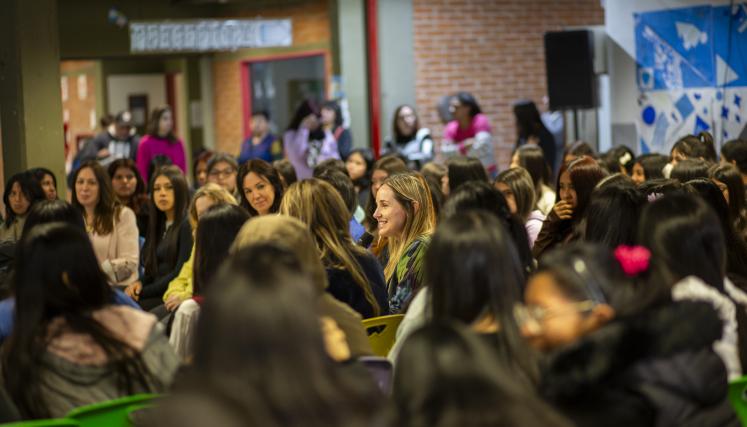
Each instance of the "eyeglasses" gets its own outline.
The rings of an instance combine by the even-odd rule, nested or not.
[[[210,170],[209,176],[214,177],[228,177],[236,172],[237,171],[233,168],[230,168],[221,170],[215,169],[211,171]]]
[[[596,305],[595,301],[587,300],[572,303],[562,307],[554,309],[548,309],[537,306],[530,306],[519,303],[514,306],[514,317],[519,327],[533,333],[542,331],[544,322],[551,318],[560,316],[571,313],[581,313],[591,311]]]

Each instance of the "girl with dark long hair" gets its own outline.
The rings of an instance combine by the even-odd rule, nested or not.
[[[15,242],[20,239],[26,217],[29,211],[34,204],[39,201],[45,200],[46,196],[40,184],[31,172],[23,172],[11,176],[6,183],[5,189],[3,195],[3,202],[5,206],[5,215],[4,222],[0,228],[0,242]]]
[[[139,235],[144,238],[148,230],[148,218],[149,212],[148,205],[149,199],[147,189],[147,185],[143,180],[134,161],[130,159],[118,159],[111,163],[108,168],[108,173],[111,179],[111,183],[114,193],[121,204],[130,208],[136,214]]]
[[[538,146],[543,152],[544,157],[551,170],[555,168],[556,158],[556,146],[554,137],[542,122],[540,114],[534,102],[530,101],[524,101],[514,104],[513,109],[517,132],[516,148],[529,144]]]
[[[613,251],[601,246],[575,242],[561,249],[552,251],[540,260],[537,272],[530,278],[525,291],[525,306],[518,307],[516,311],[522,330],[530,344],[545,354],[539,391],[546,400],[580,427],[605,426],[681,426],[693,422],[711,426],[736,426],[737,420],[727,397],[728,387],[726,369],[714,350],[719,348],[722,324],[716,312],[709,304],[698,301],[674,302],[667,292],[662,299],[653,301],[640,298],[639,291],[656,284],[639,283],[662,259],[653,259],[643,247],[620,247]]]
[[[46,168],[42,167],[31,168],[30,171],[38,181],[44,192],[47,200],[54,200],[58,198],[57,191],[57,182],[55,174],[50,170]]]
[[[351,151],[347,158],[345,163],[347,172],[353,182],[358,199],[358,203],[361,207],[365,207],[369,197],[371,177],[374,162],[373,157],[369,149],[361,148],[356,148]]]
[[[245,210],[238,206],[227,204],[220,204],[210,208],[201,216],[196,230],[195,241],[195,251],[193,269],[193,294],[197,300],[201,300],[211,283],[221,264],[227,257],[231,246],[241,228],[250,216]]]
[[[426,326],[413,333],[408,339],[398,359],[395,374],[392,400],[396,411],[396,425],[403,427],[448,427],[459,425],[475,427],[513,426],[534,427],[551,427],[570,426],[569,422],[565,420],[537,396],[509,369],[498,362],[501,358],[484,338],[457,322],[440,321]]]
[[[730,217],[736,231],[743,239],[747,237],[747,203],[745,199],[745,188],[740,171],[735,165],[728,164],[713,165],[709,170],[710,179],[715,182],[723,194],[728,204]]]
[[[166,166],[155,172],[152,182],[152,191],[149,205],[150,219],[148,231],[143,248],[142,260],[145,267],[145,273],[141,281],[134,282],[126,288],[126,293],[138,301],[144,309],[151,310],[162,303],[162,298],[170,282],[177,276],[183,265],[189,258],[192,246],[192,233],[187,213],[189,198],[189,188],[184,176],[176,166]]]
[[[514,151],[512,158],[510,168],[523,167],[530,175],[534,184],[534,189],[536,197],[536,209],[540,210],[544,216],[551,211],[556,199],[555,191],[550,187],[551,175],[551,171],[545,160],[544,155],[541,149],[534,145],[525,145]]]
[[[606,176],[606,172],[600,167],[596,161],[589,157],[582,157],[564,165],[560,169],[557,186],[556,204],[546,218],[542,228],[532,249],[534,256],[538,258],[548,249],[579,238],[581,231],[581,223],[590,200],[592,192],[597,184]]]
[[[482,164],[478,159],[471,157],[458,156],[449,159],[446,163],[448,170],[447,175],[442,178],[441,187],[441,191],[447,198],[451,191],[456,189],[463,184],[470,181],[476,181],[489,182],[488,177]]]
[[[158,325],[154,316],[126,306],[112,306],[113,291],[100,267],[90,242],[84,231],[70,225],[54,223],[37,226],[24,238],[19,247],[14,280],[16,315],[14,330],[2,349],[2,374],[5,388],[25,418],[62,417],[75,407],[143,392],[159,393],[166,391],[178,366],[178,362]]]

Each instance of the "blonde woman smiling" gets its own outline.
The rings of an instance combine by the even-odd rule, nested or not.
[[[436,220],[429,189],[425,180],[420,174],[401,174],[388,177],[376,194],[376,210],[373,215],[378,224],[378,231],[380,238],[386,238],[388,257],[384,271],[388,286],[390,312],[393,314],[405,311],[414,294],[422,285],[422,270],[423,258],[435,226]]]

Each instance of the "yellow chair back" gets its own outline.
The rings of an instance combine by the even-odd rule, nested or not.
[[[405,316],[401,314],[376,317],[363,320],[363,325],[366,330],[373,351],[376,356],[386,357],[388,353],[395,341],[397,328]]]

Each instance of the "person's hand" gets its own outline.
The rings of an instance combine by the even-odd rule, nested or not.
[[[553,206],[553,210],[558,217],[562,220],[567,220],[572,219],[573,212],[573,208],[571,204],[565,201],[561,200]]]
[[[345,333],[339,327],[335,320],[327,316],[322,316],[320,320],[325,349],[329,356],[334,360],[338,362],[349,360],[351,356],[350,349],[346,339]]]
[[[109,152],[108,148],[103,148],[97,152],[97,157],[100,158],[105,158],[110,156],[110,152]]]
[[[474,138],[469,138],[465,140],[461,142],[461,143],[463,147],[464,151],[466,151],[472,148],[472,146],[476,144],[476,139]]]
[[[167,299],[164,304],[166,309],[171,312],[175,311],[178,308],[182,301],[178,296],[174,295],[173,295],[168,298]]]
[[[301,123],[301,126],[305,128],[310,130],[315,129],[318,127],[318,119],[316,115],[314,114],[310,114],[303,119]]]
[[[142,284],[139,280],[127,286],[124,291],[125,293],[136,301],[140,300],[139,299],[140,294],[142,290]]]
[[[530,135],[527,140],[527,144],[535,145],[539,145],[540,141],[539,138],[533,135]]]

